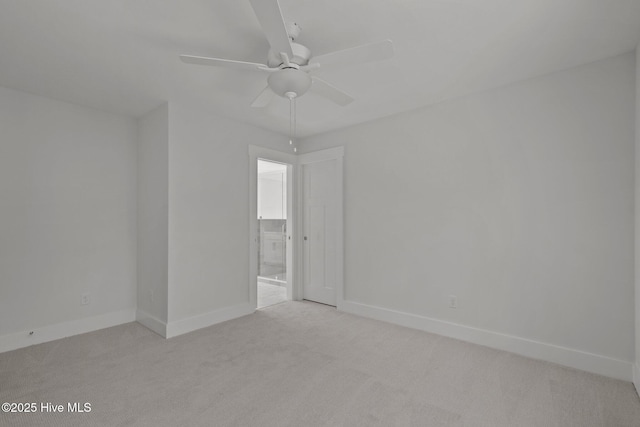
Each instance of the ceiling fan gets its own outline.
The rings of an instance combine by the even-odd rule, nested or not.
[[[263,64],[218,58],[210,58],[197,56],[181,55],[180,59],[186,63],[211,66],[220,66],[229,68],[260,71],[268,73],[267,85],[252,103],[251,107],[266,107],[277,94],[292,101],[309,90],[343,107],[355,100],[350,95],[314,75],[310,75],[310,71],[326,66],[347,65],[387,59],[393,56],[393,43],[389,40],[380,41],[317,56],[313,56],[309,48],[294,42],[300,33],[300,27],[295,23],[285,24],[278,1],[274,0],[249,0],[270,45],[270,49],[267,56],[267,64]]]

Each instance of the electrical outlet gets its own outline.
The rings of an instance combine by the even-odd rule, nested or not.
[[[457,297],[454,295],[449,295],[449,308],[455,309],[458,308],[457,301]]]
[[[81,305],[86,305],[90,303],[90,295],[89,293],[85,293],[81,295]]]

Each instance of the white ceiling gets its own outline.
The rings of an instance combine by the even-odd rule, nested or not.
[[[297,22],[303,30],[296,42],[306,45],[317,55],[387,38],[393,40],[396,54],[393,59],[339,69],[320,69],[314,73],[356,97],[356,102],[341,108],[310,92],[297,100],[299,135],[306,136],[390,115],[450,98],[590,62],[633,50],[640,39],[640,0],[280,0],[284,20]],[[282,133],[288,133],[288,101],[279,97],[268,109],[253,109],[249,105],[267,82],[265,73],[188,65],[178,61],[179,53],[265,63],[268,44],[248,0],[0,0],[0,85],[118,113],[140,116],[166,100],[193,104],[208,111]]]

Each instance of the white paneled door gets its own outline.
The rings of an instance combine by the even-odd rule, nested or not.
[[[332,159],[302,165],[303,195],[303,256],[304,268],[303,293],[304,299],[335,306],[337,300],[336,291],[338,276],[338,253],[337,249],[338,241],[338,207],[337,174],[338,160]]]

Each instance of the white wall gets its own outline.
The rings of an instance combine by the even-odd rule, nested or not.
[[[136,122],[131,119],[0,87],[0,351],[11,349],[68,335],[133,320],[136,296]],[[81,305],[82,293],[90,293],[90,304]]]
[[[168,141],[168,104],[165,103],[138,120],[138,292],[137,296],[139,321],[164,336],[164,325],[167,321],[168,273],[168,184],[169,180]]]
[[[339,145],[345,145],[345,299],[361,304],[364,313],[367,306],[389,309],[389,319],[399,312],[473,327],[458,336],[480,336],[478,330],[498,332],[490,337],[546,351],[579,356],[605,365],[603,373],[629,378],[634,351],[633,226],[634,174],[634,55],[628,54],[366,124],[307,139],[301,144],[301,152]],[[448,309],[448,295],[457,295],[459,309]],[[450,323],[435,322],[445,330],[453,330]],[[572,353],[553,345],[581,351]]]
[[[249,208],[249,166],[248,145],[252,144],[284,151],[288,150],[288,139],[283,136],[176,104],[169,104],[169,268],[168,319],[170,326],[169,336],[210,324],[221,318],[216,311],[241,307],[235,314],[247,314],[242,310],[249,310]]]

